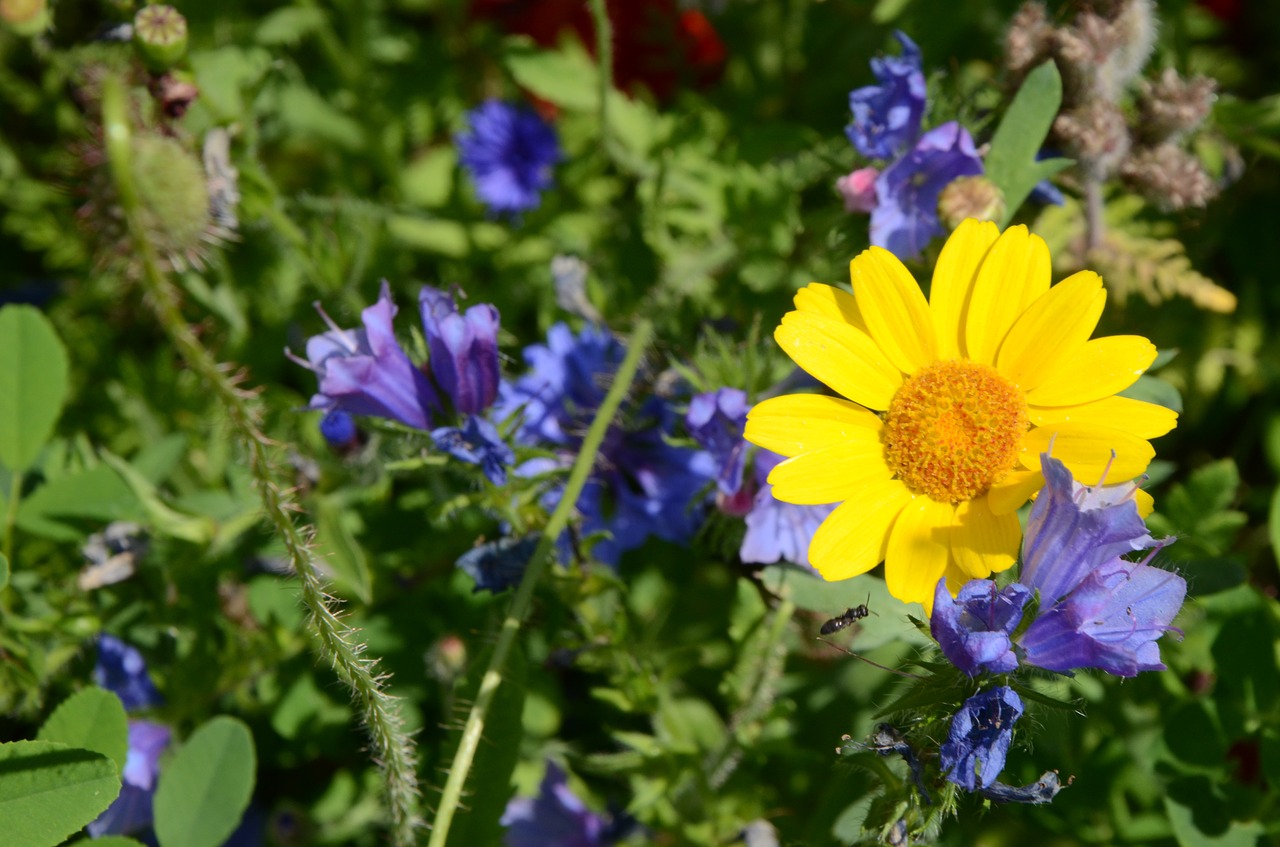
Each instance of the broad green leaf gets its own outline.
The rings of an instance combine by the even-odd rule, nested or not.
[[[17,525],[25,531],[57,540],[78,541],[84,535],[65,521],[76,519],[100,522],[118,520],[142,520],[144,515],[137,498],[120,477],[110,468],[102,465],[80,473],[61,477],[37,489],[20,504],[17,514]]]
[[[200,726],[161,771],[154,803],[155,832],[162,847],[219,847],[236,828],[249,802],[255,780],[255,753],[252,737],[247,726],[239,720],[228,716],[218,716]]]
[[[112,759],[120,770],[124,768],[128,745],[128,723],[125,710],[117,695],[103,688],[85,688],[62,702],[39,730],[37,740],[63,744],[69,747],[88,749]]]
[[[288,6],[277,10],[263,17],[253,39],[258,43],[266,46],[295,45],[307,36],[325,26],[327,19],[325,11],[319,8],[302,6]]]
[[[501,843],[502,831],[499,821],[512,794],[512,774],[518,761],[523,731],[522,718],[525,695],[526,662],[518,645],[509,654],[503,679],[494,697],[484,725],[484,740],[479,747],[469,773],[465,793],[467,810],[455,818],[447,844],[460,846]],[[462,702],[472,703],[488,662],[488,651],[473,666]],[[444,761],[450,761],[457,742],[455,738]],[[459,715],[460,726],[464,716]]]
[[[1119,396],[1163,406],[1179,413],[1183,412],[1183,404],[1181,394],[1175,386],[1160,377],[1144,374],[1130,386],[1119,393]]]
[[[545,100],[566,109],[583,110],[598,108],[600,93],[599,75],[595,63],[581,47],[552,51],[540,49],[525,39],[512,40],[507,48],[504,62],[517,84]]]
[[[0,310],[0,446],[0,463],[13,471],[23,471],[30,467],[41,449],[51,436],[67,396],[69,366],[66,351],[52,325],[42,313],[33,307],[9,305]]]
[[[985,163],[986,176],[1003,192],[1007,210],[999,225],[1005,226],[1038,183],[1073,163],[1067,159],[1035,160],[1061,104],[1062,94],[1061,78],[1054,62],[1050,60],[1039,66],[1028,75],[1005,114],[995,133]]]
[[[107,808],[120,792],[119,768],[111,759],[97,752],[44,741],[19,741],[0,744],[0,820],[3,824],[3,843],[8,847],[54,847],[92,821]]]

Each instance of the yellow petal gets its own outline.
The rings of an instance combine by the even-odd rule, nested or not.
[[[1044,486],[1045,480],[1040,470],[1026,470],[1016,469],[990,488],[987,494],[988,504],[994,515],[1006,515],[1016,511]]]
[[[886,583],[890,594],[904,602],[920,602],[930,611],[937,582],[944,576],[950,557],[950,542],[956,507],[949,503],[939,503],[926,496],[917,496],[903,508],[890,533],[885,558]]]
[[[1049,407],[1029,406],[1029,421],[1037,426],[1072,422],[1119,429],[1144,439],[1152,439],[1166,434],[1176,426],[1179,413],[1162,406],[1124,397],[1115,396],[1080,405]]]
[[[877,432],[869,429],[853,429],[851,437],[840,443],[804,453],[779,464],[769,473],[768,481],[773,487],[773,497],[784,502],[803,505],[813,505],[840,502],[857,496],[859,489],[871,482],[888,480],[893,474],[884,461],[884,449]]]
[[[937,360],[935,332],[928,304],[917,283],[898,258],[888,251],[878,247],[871,247],[851,261],[850,271],[854,292],[871,337],[877,342],[890,361],[904,373],[911,374],[921,367]]]
[[[1124,431],[1086,424],[1066,423],[1034,428],[1023,437],[1023,449],[1018,462],[1030,469],[1040,469],[1040,455],[1049,451],[1052,443],[1052,456],[1062,462],[1070,470],[1077,481],[1085,485],[1097,485],[1105,472],[1107,483],[1114,484],[1133,479],[1143,474],[1154,456],[1154,450],[1148,442]]]
[[[877,415],[847,400],[817,394],[797,394],[771,398],[758,403],[748,413],[744,437],[749,442],[787,457],[833,445],[855,437],[863,430],[872,430],[877,438],[883,423]]]
[[[934,322],[940,360],[956,359],[962,357],[961,338],[967,304],[980,264],[999,235],[999,229],[993,222],[965,219],[947,240],[938,259],[932,279],[929,302]]]
[[[828,581],[844,580],[865,573],[884,560],[887,541],[890,530],[903,507],[913,497],[899,480],[888,480],[863,486],[857,497],[848,500],[834,510],[815,532],[809,548],[809,562]]]
[[[830,318],[842,321],[864,332],[868,331],[857,302],[852,294],[830,285],[815,282],[798,291],[793,299],[797,310],[815,313]]]
[[[997,354],[997,370],[1025,392],[1038,386],[1091,336],[1103,311],[1106,299],[1101,278],[1093,271],[1081,271],[1056,285],[1036,300],[1013,324]]]
[[[894,394],[902,383],[902,373],[867,334],[845,323],[808,312],[793,311],[785,314],[774,336],[780,347],[804,370],[837,392],[866,407],[879,410],[886,409]]]
[[[1157,354],[1156,348],[1148,339],[1138,336],[1109,336],[1085,342],[1049,373],[1038,387],[1028,392],[1027,399],[1030,404],[1040,406],[1062,406],[1083,404],[1108,397],[1132,385],[1154,360]]]
[[[1051,272],[1048,248],[1040,237],[1028,233],[1025,226],[1019,225],[1006,230],[993,245],[979,268],[965,316],[965,329],[961,347],[969,359],[994,366],[997,351],[1014,322],[1030,304],[1049,289]]]
[[[986,496],[958,503],[951,539],[952,559],[972,578],[983,578],[1010,568],[1016,560],[1022,533],[1018,517],[1013,511],[997,516],[991,509]]]
[[[1145,521],[1154,510],[1154,501],[1152,495],[1142,489],[1138,489],[1134,495],[1135,502],[1137,506],[1140,517]]]

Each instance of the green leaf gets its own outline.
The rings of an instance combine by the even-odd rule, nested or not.
[[[66,519],[77,519],[99,522],[118,520],[143,520],[143,512],[134,494],[119,476],[109,467],[99,466],[83,472],[61,477],[39,488],[20,504],[17,514],[17,525],[25,531],[57,540],[77,541],[82,538],[82,533],[66,523]]]
[[[69,366],[66,351],[52,325],[42,313],[32,306],[11,306],[0,309],[0,399],[0,463],[13,471],[23,471],[29,468],[51,436],[67,396]]]
[[[1163,406],[1179,413],[1183,412],[1183,404],[1181,394],[1177,388],[1165,380],[1155,376],[1144,374],[1137,379],[1132,385],[1118,393],[1120,396]]]
[[[255,754],[252,736],[247,726],[239,719],[219,715],[198,728],[161,772],[154,802],[156,835],[162,847],[219,847],[236,828],[249,802],[255,780]]]
[[[2,554],[0,554],[0,590],[6,587],[9,581],[9,577],[10,573],[8,559]]]
[[[565,42],[567,48],[558,51],[541,50],[526,39],[512,39],[506,51],[504,62],[517,84],[543,99],[563,108],[574,110],[588,110],[598,108],[600,83],[596,65],[582,47],[570,47],[570,42]]]
[[[80,847],[145,847],[142,843],[131,838],[123,836],[105,836],[87,841],[77,842]]]
[[[864,652],[894,641],[913,645],[931,643],[906,617],[909,613],[924,618],[923,609],[919,604],[905,604],[890,595],[884,580],[874,577],[857,578],[836,582],[827,582],[805,570],[790,565],[770,565],[761,572],[762,583],[774,593],[785,594],[800,608],[836,617],[849,608],[866,603],[871,614],[858,622],[854,648]]]
[[[316,497],[314,502],[313,513],[316,526],[316,540],[324,567],[335,580],[335,588],[342,594],[351,594],[367,605],[372,599],[371,577],[366,555],[348,523],[356,517],[344,509],[340,497]]]
[[[1038,162],[1034,159],[1041,148],[1061,104],[1062,84],[1056,65],[1050,59],[1029,74],[1005,114],[995,133],[985,163],[986,176],[1003,192],[1007,210],[999,226],[1004,227],[1039,182],[1073,163],[1067,159],[1051,159]]]
[[[118,696],[107,690],[95,687],[82,690],[63,701],[42,726],[37,736],[38,741],[54,742],[99,753],[114,761],[119,769],[123,771],[128,747],[128,724],[125,710]]]
[[[181,539],[199,545],[207,545],[213,537],[216,529],[215,523],[211,518],[186,515],[169,507],[161,498],[155,484],[128,462],[103,449],[100,456],[120,477],[136,497],[145,512],[148,521],[158,534]]]
[[[328,17],[322,9],[311,7],[290,6],[279,9],[263,17],[258,27],[254,40],[263,46],[294,45],[307,36],[325,26]]]
[[[4,844],[8,847],[54,847],[95,819],[118,795],[121,784],[117,764],[100,753],[44,741],[20,741],[0,744],[0,819],[4,826]]]

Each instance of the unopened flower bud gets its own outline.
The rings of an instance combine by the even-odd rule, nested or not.
[[[430,675],[441,682],[450,682],[465,672],[467,661],[467,651],[465,643],[458,636],[450,634],[442,637],[432,646],[427,656],[427,664]]]
[[[15,34],[24,37],[35,37],[48,29],[51,19],[46,0],[0,0],[0,21]]]
[[[173,6],[161,5],[148,5],[139,10],[134,19],[133,42],[147,68],[156,73],[162,73],[170,68],[185,56],[188,42],[187,20]]]
[[[1005,201],[1001,190],[990,180],[983,176],[969,176],[955,179],[945,187],[939,197],[938,211],[941,221],[950,229],[955,229],[964,220],[970,218],[980,220],[999,221],[1005,213]]]
[[[877,204],[875,183],[880,171],[872,166],[856,170],[845,176],[840,177],[836,182],[836,189],[843,199],[846,211],[851,212],[871,213]]]
[[[169,256],[189,256],[193,262],[205,244],[208,221],[209,197],[206,179],[201,163],[176,140],[164,136],[141,135],[134,138],[132,162],[133,177],[140,202],[140,223],[148,231],[151,242]]]
[[[340,454],[346,454],[358,448],[361,442],[361,433],[353,417],[346,411],[339,409],[331,409],[320,421],[319,428],[326,441],[334,451]]]

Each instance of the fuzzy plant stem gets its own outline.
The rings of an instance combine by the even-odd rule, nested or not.
[[[261,410],[254,394],[239,388],[236,375],[205,348],[182,315],[177,291],[162,269],[154,247],[135,223],[139,202],[130,167],[131,145],[123,82],[111,76],[104,83],[102,103],[106,149],[125,218],[134,239],[146,298],[160,325],[187,365],[201,378],[225,412],[229,424],[248,452],[248,466],[267,516],[281,540],[301,585],[301,595],[318,651],[331,666],[339,679],[351,689],[371,740],[375,759],[383,770],[392,828],[391,843],[399,847],[411,847],[421,823],[418,808],[417,764],[413,740],[404,729],[397,700],[384,690],[385,675],[377,673],[375,660],[363,655],[366,644],[335,613],[316,567],[311,530],[297,521],[293,515],[301,510],[291,492],[282,485],[271,452],[276,445],[260,429]]]
[[[481,681],[475,701],[467,717],[457,751],[450,765],[432,826],[428,847],[442,847],[446,844],[454,813],[461,800],[468,774],[483,734],[488,711],[502,680],[503,669],[518,632],[529,612],[535,588],[546,569],[553,545],[567,526],[608,429],[634,379],[643,355],[652,338],[653,326],[647,319],[637,323],[628,342],[627,354],[592,422],[571,470],[561,498],[550,518],[525,571],[518,589],[502,622],[490,660]]]
[[[599,67],[599,118],[601,136],[607,146],[609,137],[608,124],[608,102],[613,86],[613,34],[612,23],[608,15],[606,0],[591,0],[591,10],[596,34],[597,52]]]

